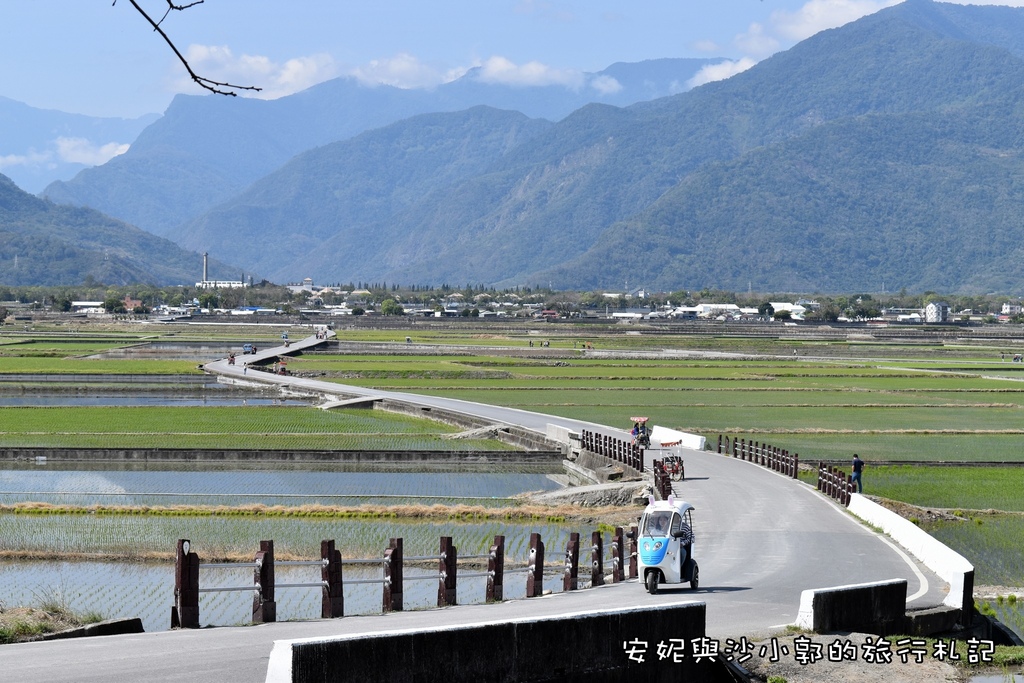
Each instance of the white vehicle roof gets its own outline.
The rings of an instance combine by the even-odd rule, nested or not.
[[[646,514],[658,511],[678,511],[680,515],[684,515],[686,511],[696,509],[695,507],[687,502],[670,495],[668,500],[657,501],[651,497],[649,503],[644,512]]]

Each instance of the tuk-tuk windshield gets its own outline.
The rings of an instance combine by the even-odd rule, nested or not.
[[[658,536],[665,536],[669,535],[670,526],[672,522],[673,511],[669,510],[654,511],[647,515],[641,535]]]

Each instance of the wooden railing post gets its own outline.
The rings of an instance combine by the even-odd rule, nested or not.
[[[565,563],[563,575],[563,591],[570,591],[577,590],[578,586],[579,537],[579,532],[572,532],[566,546],[565,555]]]
[[[457,604],[457,549],[454,545],[451,537],[444,536],[440,540],[439,571],[438,599],[437,604],[441,607]]]
[[[322,581],[326,584],[322,592],[322,618],[335,618],[344,616],[344,600],[341,552],[335,548],[335,542],[331,540],[322,540],[321,545],[321,560],[327,562],[322,568],[321,575]]]
[[[275,578],[273,540],[260,540],[260,550],[255,554],[254,583],[260,587],[260,592],[253,597],[252,619],[253,623],[272,623],[276,621]]]
[[[176,549],[175,574],[175,584],[174,593],[175,603],[172,607],[171,620],[171,628],[199,628],[199,556],[191,550],[191,542],[187,539],[178,539]]]
[[[503,580],[504,558],[504,549],[505,537],[502,535],[497,535],[489,551],[488,566],[488,573],[485,598],[487,602],[503,601]]]
[[[612,539],[612,560],[613,564],[612,571],[612,579],[613,583],[617,583],[622,582],[625,578],[625,569],[624,556],[625,552],[623,532],[622,527],[616,527]]]
[[[592,536],[591,556],[592,572],[591,583],[592,587],[600,586],[604,586],[603,553],[603,534],[598,531],[593,531]]]
[[[529,557],[529,571],[527,579],[527,586],[526,597],[539,597],[543,595],[544,545],[539,533],[531,533]]]
[[[628,578],[633,579],[638,577],[638,528],[635,524],[630,527],[629,560]]]
[[[390,538],[389,547],[385,550],[383,568],[384,573],[383,600],[383,612],[403,611],[403,579],[402,538]]]

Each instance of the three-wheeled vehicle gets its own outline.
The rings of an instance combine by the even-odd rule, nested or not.
[[[660,583],[673,584],[689,582],[690,588],[696,590],[699,583],[699,568],[693,557],[694,535],[692,517],[693,506],[672,496],[666,501],[655,501],[653,495],[640,520],[638,531],[638,559],[639,575],[650,594],[656,594]]]
[[[645,416],[635,417],[630,418],[634,425],[631,431],[631,435],[633,440],[633,444],[637,445],[643,448],[650,448],[650,430],[647,425],[649,418]]]

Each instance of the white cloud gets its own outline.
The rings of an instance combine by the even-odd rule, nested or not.
[[[758,58],[768,57],[778,51],[781,46],[780,41],[767,30],[762,24],[752,23],[746,33],[738,35],[734,42],[745,54]]]
[[[48,166],[52,166],[52,153],[41,153],[31,150],[25,154],[12,154],[0,156],[0,169],[18,166],[31,167]]]
[[[577,90],[582,87],[584,78],[582,72],[570,69],[557,69],[534,61],[522,65],[518,65],[503,57],[495,56],[488,59],[481,64],[477,78],[484,82],[523,86],[561,85],[571,89]]]
[[[98,145],[84,138],[72,138],[60,137],[55,140],[58,160],[65,163],[77,163],[89,166],[97,166],[105,163],[114,157],[124,153],[128,150],[130,145],[114,142]]]
[[[704,66],[699,72],[686,83],[691,88],[707,83],[726,79],[736,74],[744,71],[755,65],[756,61],[748,57],[734,61],[728,60],[716,64]]]
[[[622,90],[623,86],[618,80],[613,77],[606,75],[601,75],[592,79],[589,85],[603,95],[609,95],[614,94]]]
[[[12,154],[0,156],[0,169],[14,167],[55,169],[61,163],[70,163],[91,166],[98,166],[127,151],[130,145],[115,142],[99,144],[83,138],[58,137],[52,141],[52,149],[40,152],[33,149],[23,154]]]
[[[274,99],[303,90],[338,75],[338,70],[332,57],[324,53],[294,58],[281,62],[275,62],[267,57],[256,55],[235,56],[227,46],[209,46],[193,44],[185,51],[185,56],[194,71],[202,77],[215,81],[232,83],[236,85],[261,87],[261,91],[251,94],[262,99]],[[194,85],[187,74],[178,76],[175,86],[179,91],[196,92],[198,86]]]
[[[443,72],[420,61],[411,54],[401,53],[391,58],[374,60],[363,66],[352,68],[348,73],[368,85],[383,84],[401,88],[429,88],[455,79],[465,73],[465,69]]]
[[[777,11],[772,13],[771,22],[773,29],[780,36],[788,41],[800,41],[823,30],[840,26],[898,3],[903,0],[810,0],[795,12]]]
[[[757,22],[750,24],[746,31],[737,35],[733,41],[734,47],[739,49],[743,57],[737,60],[724,62],[703,68],[689,83],[692,87],[711,81],[723,79],[745,70],[758,61],[826,29],[837,27],[901,2],[903,0],[810,0],[795,11],[775,10],[766,23]],[[713,51],[718,48],[709,41],[702,41],[694,46],[702,50]],[[1023,5],[1024,0],[1014,0]]]
[[[693,49],[702,52],[714,54],[720,52],[720,46],[715,42],[711,40],[699,40],[692,45]]]

